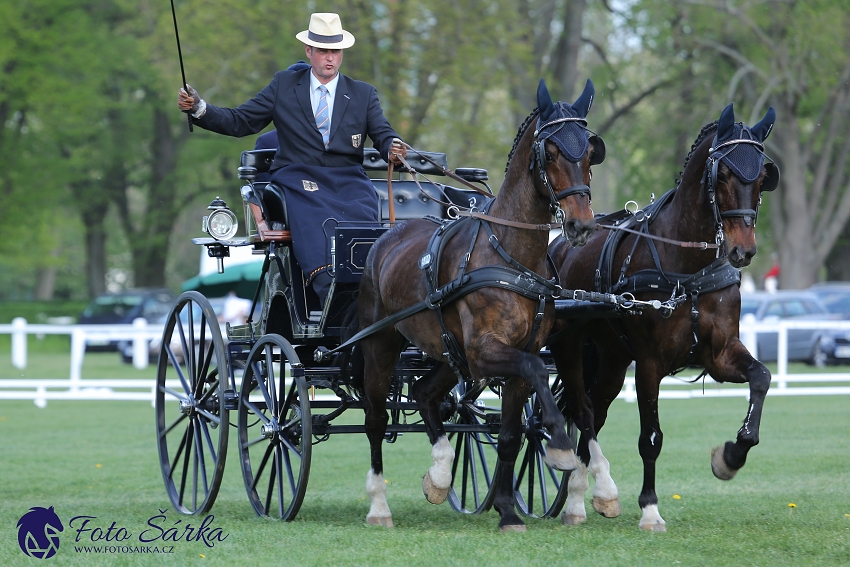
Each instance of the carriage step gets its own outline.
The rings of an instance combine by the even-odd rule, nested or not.
[[[236,391],[228,389],[224,391],[224,397],[225,409],[229,411],[236,410],[238,409],[238,395]]]

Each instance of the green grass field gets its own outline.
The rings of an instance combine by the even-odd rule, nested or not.
[[[555,520],[528,520],[528,533],[499,534],[494,511],[478,516],[460,516],[447,505],[430,506],[421,494],[421,478],[430,463],[426,436],[409,434],[384,450],[388,495],[396,526],[392,531],[366,525],[365,475],[369,466],[368,445],[364,435],[339,436],[314,447],[309,486],[303,507],[293,523],[270,522],[255,516],[246,498],[234,442],[234,429],[222,488],[213,510],[215,524],[228,537],[211,548],[198,541],[154,542],[146,545],[173,545],[173,554],[79,553],[74,550],[76,532],[67,523],[75,516],[94,516],[90,524],[105,530],[113,523],[133,535],[126,543],[136,544],[149,519],[167,509],[165,520],[153,520],[164,529],[200,524],[201,518],[180,516],[169,508],[156,455],[153,407],[143,402],[51,402],[43,410],[26,401],[0,401],[0,566],[41,564],[25,556],[18,548],[16,522],[32,506],[53,506],[65,526],[58,554],[43,564],[58,565],[338,565],[653,565],[771,566],[786,565],[850,565],[850,397],[767,398],[759,445],[751,453],[747,464],[732,482],[716,481],[709,469],[709,449],[734,437],[746,411],[746,399],[661,400],[660,413],[665,436],[658,471],[659,508],[668,525],[668,533],[646,533],[637,528],[640,513],[637,501],[643,471],[637,450],[637,405],[616,401],[600,440],[620,490],[624,514],[613,520],[592,514],[585,525],[568,527]],[[91,543],[85,534],[78,545]]]

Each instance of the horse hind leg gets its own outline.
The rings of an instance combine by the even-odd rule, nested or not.
[[[587,461],[587,435],[582,433],[578,449],[579,458],[577,468],[571,472],[567,480],[568,495],[564,510],[561,516],[562,523],[566,525],[578,525],[587,521],[587,514],[585,506],[585,498],[589,485],[589,480]]]
[[[366,489],[370,500],[370,509],[367,515],[367,523],[371,525],[376,525],[391,528],[393,527],[392,515],[387,502],[386,495],[386,483],[382,473],[375,474],[371,468],[367,475]]]
[[[429,503],[436,504],[442,504],[446,499],[450,489],[452,478],[452,473],[451,469],[455,454],[446,436],[442,435],[432,447],[431,453],[433,464],[426,473],[422,480],[423,492]]]
[[[440,405],[443,399],[456,383],[455,374],[448,365],[441,363],[415,383],[411,389],[411,398],[416,401],[432,446],[431,456],[433,464],[425,474],[422,483],[423,493],[428,501],[433,504],[442,504],[448,496],[452,481],[452,469],[455,453],[446,435],[440,412]]]
[[[375,335],[360,341],[364,358],[364,382],[365,430],[370,443],[371,457],[371,468],[367,474],[366,488],[370,501],[370,508],[366,519],[368,524],[389,527],[393,527],[392,515],[386,499],[387,488],[383,473],[382,448],[389,418],[386,408],[387,397],[392,379],[392,373],[400,348],[385,348],[393,337],[383,337]]]
[[[604,456],[597,440],[593,439],[589,442],[590,460],[589,470],[595,480],[592,503],[594,510],[601,515],[607,518],[613,518],[621,515],[621,509],[617,487],[610,474],[610,466],[608,461]]]

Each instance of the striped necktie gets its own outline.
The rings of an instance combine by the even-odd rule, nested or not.
[[[321,96],[318,105],[318,110],[315,116],[317,127],[322,136],[325,148],[327,148],[329,141],[329,132],[330,124],[328,104],[327,98],[328,90],[323,84],[318,87],[321,92]]]

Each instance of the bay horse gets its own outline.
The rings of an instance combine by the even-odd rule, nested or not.
[[[583,498],[588,487],[588,471],[594,475],[593,508],[605,517],[620,515],[619,495],[595,436],[606,421],[608,408],[621,390],[629,363],[635,362],[635,384],[640,416],[639,450],[645,469],[639,502],[642,513],[639,528],[666,532],[666,524],[659,513],[655,484],[656,461],[661,451],[663,438],[658,415],[659,384],[664,377],[688,366],[700,366],[718,382],[749,383],[750,407],[735,440],[713,450],[711,464],[715,477],[729,481],[744,464],[749,450],[759,442],[759,427],[763,404],[771,379],[770,371],[750,354],[739,338],[740,296],[740,267],[747,266],[756,253],[755,228],[762,192],[776,189],[780,172],[773,162],[764,163],[763,143],[776,120],[773,107],[752,129],[734,119],[733,105],[729,104],[716,122],[705,126],[693,144],[677,187],[643,210],[601,219],[585,247],[578,249],[559,237],[549,248],[564,287],[617,293],[630,292],[642,300],[677,298],[677,307],[665,317],[658,312],[626,317],[590,319],[584,322],[558,321],[549,343],[564,390],[560,405],[581,431],[577,454],[580,463],[567,482],[568,498],[561,522],[573,525],[587,520]],[[611,231],[600,229],[615,222]]]
[[[394,367],[402,349],[410,342],[438,363],[410,387],[410,397],[416,402],[432,447],[432,464],[423,480],[423,491],[430,502],[438,504],[446,500],[452,480],[453,450],[447,438],[439,405],[460,379],[484,383],[497,379],[504,380],[495,482],[498,486],[494,504],[501,517],[500,531],[523,531],[526,527],[515,511],[512,481],[514,463],[521,445],[521,410],[533,387],[543,401],[543,422],[551,438],[546,451],[547,464],[562,471],[576,468],[574,446],[565,431],[565,422],[549,389],[548,372],[538,353],[551,327],[554,311],[551,293],[556,289],[556,273],[547,261],[548,224],[554,214],[572,245],[583,246],[595,223],[590,204],[591,167],[604,159],[604,142],[586,129],[586,117],[595,94],[590,80],[575,103],[553,102],[543,80],[538,84],[537,107],[518,130],[499,193],[478,212],[449,223],[437,224],[429,219],[414,219],[396,225],[378,239],[368,255],[359,290],[359,326],[360,330],[427,301],[429,306],[361,339],[358,347],[363,356],[363,388],[365,396],[365,427],[371,448],[371,465],[366,484],[370,502],[367,523],[393,527],[383,474],[382,447],[388,420],[386,405]]]

